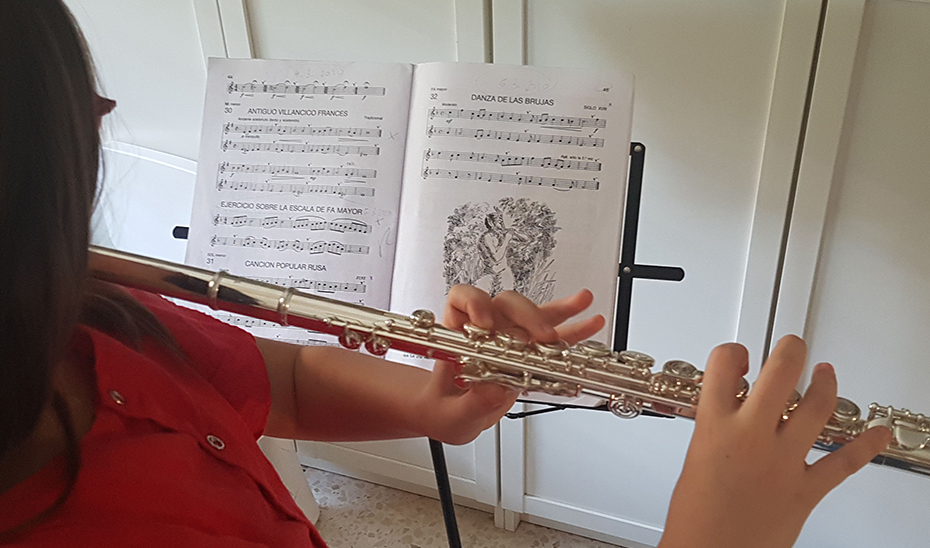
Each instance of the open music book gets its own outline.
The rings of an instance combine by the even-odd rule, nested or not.
[[[199,164],[186,262],[404,314],[423,307],[441,313],[448,288],[457,283],[471,283],[493,293],[514,288],[540,304],[587,287],[596,294],[592,312],[613,319],[629,153],[633,90],[631,77],[617,72],[461,63],[379,64],[210,59]],[[313,344],[326,338],[315,334],[296,335],[253,320],[229,318],[263,336]]]

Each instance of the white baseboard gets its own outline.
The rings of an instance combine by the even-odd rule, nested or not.
[[[432,498],[438,499],[435,476],[433,470],[384,457],[329,444],[319,444],[311,451],[315,456],[310,456],[309,451],[301,450],[301,445],[306,442],[297,442],[300,463],[306,466]],[[490,513],[494,513],[494,506],[476,501],[474,495],[477,489],[473,480],[450,476],[450,485],[453,492],[453,501],[459,505]]]
[[[521,517],[525,521],[613,544],[629,548],[654,548],[660,541],[663,529],[655,526],[541,498],[526,496],[524,500],[524,512]]]

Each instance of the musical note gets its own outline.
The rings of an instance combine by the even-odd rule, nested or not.
[[[260,217],[250,217],[243,215],[234,216],[216,215],[214,219],[214,226],[222,225],[240,227],[244,226],[265,228],[302,229],[313,231],[328,230],[333,232],[366,234],[371,232],[371,226],[361,221],[353,219],[337,219],[329,221],[317,216],[304,216],[296,218],[282,219],[276,216]]]
[[[265,152],[288,153],[306,153],[348,155],[358,155],[363,156],[378,155],[380,151],[378,146],[336,145],[328,145],[297,143],[271,143],[227,141],[223,142],[222,147],[223,151],[235,150],[243,153],[260,151]]]
[[[432,150],[428,149],[425,154],[425,160],[437,159],[441,160],[495,163],[505,167],[523,166],[572,170],[601,171],[601,163],[593,161],[582,161],[558,159],[547,157],[542,158],[470,152]]]
[[[377,169],[331,167],[319,167],[297,166],[265,164],[240,164],[221,162],[218,169],[219,172],[280,175],[293,175],[314,177],[329,176],[356,178],[377,178]]]
[[[317,137],[381,137],[381,130],[374,128],[336,127],[293,126],[279,125],[257,125],[226,123],[224,127],[224,133],[261,134],[292,135],[299,135]]]
[[[557,128],[606,128],[607,123],[606,119],[575,117],[558,116],[547,114],[536,114],[490,111],[483,109],[472,110],[466,109],[440,109],[434,108],[429,110],[429,118],[450,118],[489,121],[514,122],[549,126]]]
[[[305,194],[328,194],[340,196],[349,196],[372,197],[376,194],[374,188],[337,185],[320,185],[301,183],[257,182],[219,179],[216,186],[218,191],[228,190],[279,193],[287,193],[297,196]]]
[[[339,85],[331,86],[311,84],[304,85],[287,83],[270,84],[254,82],[240,83],[230,82],[227,88],[227,93],[261,93],[284,94],[319,95],[342,96],[350,95],[375,96],[385,96],[385,87]]]
[[[595,180],[588,180],[568,179],[521,175],[515,175],[499,173],[459,170],[425,169],[423,173],[424,178],[434,178],[477,181],[497,183],[504,183],[550,187],[562,190],[580,189],[585,190],[599,190],[599,182]]]
[[[604,140],[600,138],[593,138],[547,134],[540,134],[517,132],[511,132],[483,129],[443,127],[429,126],[426,134],[431,137],[436,136],[466,137],[467,138],[500,140],[518,142],[536,143],[579,146],[584,147],[604,147]]]
[[[257,238],[253,236],[239,237],[212,236],[211,246],[228,246],[249,248],[272,249],[281,251],[290,250],[315,254],[328,253],[337,255],[348,254],[369,254],[370,248],[366,245],[345,244],[337,241],[316,241],[293,239],[281,239]]]

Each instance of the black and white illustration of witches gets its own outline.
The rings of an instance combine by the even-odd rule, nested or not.
[[[448,218],[448,229],[444,239],[444,274],[447,290],[460,282],[478,286],[493,296],[505,290],[515,290],[539,304],[550,301],[554,293],[556,280],[551,257],[557,242],[554,234],[559,230],[555,214],[546,204],[524,198],[505,197],[494,204],[483,202],[468,202],[456,208]]]

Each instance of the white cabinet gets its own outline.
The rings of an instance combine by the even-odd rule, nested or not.
[[[930,411],[927,331],[930,326],[930,216],[930,153],[930,3],[895,0],[709,0],[702,2],[639,0],[457,0],[415,1],[164,0],[128,3],[104,0],[69,0],[94,52],[106,91],[120,102],[111,138],[188,158],[196,158],[207,56],[404,62],[471,61],[618,68],[636,75],[633,139],[647,145],[637,263],[684,267],[683,282],[637,281],[634,285],[629,346],[652,354],[660,361],[679,357],[702,365],[713,345],[735,339],[750,347],[752,378],[772,340],[787,332],[801,333],[811,341],[811,363],[826,358],[837,364],[841,394],[864,405],[873,400]],[[603,413],[570,411],[502,423],[468,446],[446,449],[454,492],[474,506],[495,510],[510,527],[524,519],[634,546],[656,545],[661,533],[668,499],[678,475],[691,432],[689,421],[649,419],[623,421]],[[816,510],[798,546],[919,546],[930,528],[917,514],[930,480],[873,465],[842,486]],[[426,440],[355,444],[300,444],[305,463],[422,492],[434,486]]]
[[[803,333],[810,346],[809,367],[820,361],[832,361],[837,371],[840,393],[864,406],[873,401],[926,413],[930,410],[930,369],[926,365],[930,346],[930,126],[930,2],[884,1],[829,3],[808,125],[797,181],[795,212],[789,226],[783,277],[775,308],[774,337],[790,332]],[[926,504],[929,479],[871,465],[826,499],[802,534],[798,546],[926,546],[930,525],[918,515]]]
[[[534,65],[615,67],[635,74],[633,139],[646,145],[637,263],[683,267],[686,275],[680,283],[641,280],[634,283],[629,347],[654,355],[659,362],[678,357],[701,365],[714,345],[737,338],[746,266],[763,154],[768,146],[794,147],[797,140],[799,115],[794,113],[794,129],[767,135],[777,63],[783,55],[801,75],[793,82],[785,76],[786,91],[802,101],[818,12],[803,5],[792,7],[794,17],[811,20],[790,45],[780,42],[787,4],[783,1],[727,2],[624,2],[536,0],[525,3],[525,61]],[[644,418],[629,422],[589,412],[565,412],[530,418],[522,425],[502,424],[502,472],[503,508],[520,512],[527,521],[565,523],[599,532],[602,538],[621,541],[626,545],[656,545],[660,536],[670,495],[680,470],[693,426],[687,422]]]

